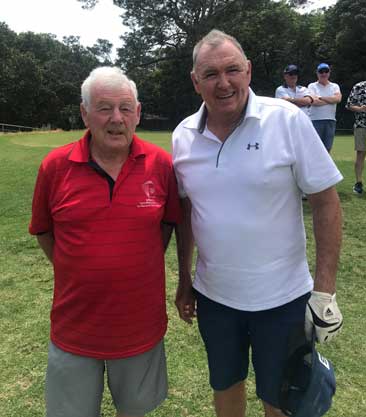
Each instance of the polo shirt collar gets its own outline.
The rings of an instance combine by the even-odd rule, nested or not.
[[[137,138],[139,137],[135,134],[134,133],[132,142],[130,146],[130,152],[129,157],[133,159],[135,159],[142,156],[146,156],[146,151],[144,141],[139,138]]]
[[[202,133],[206,125],[207,114],[207,110],[204,101],[198,111],[190,117],[185,126],[186,128],[195,129]],[[255,118],[260,119],[259,105],[255,94],[251,88],[249,88],[249,94],[246,108],[244,116],[239,123],[240,124],[245,120],[249,118]]]
[[[68,158],[70,161],[82,163],[87,163],[89,160],[89,141],[91,136],[90,131],[91,130],[87,130],[84,135],[80,140],[75,143],[71,150]]]
[[[90,152],[89,143],[91,139],[91,133],[88,129],[80,140],[75,143],[70,152],[68,159],[71,161],[81,163],[88,163],[89,159]],[[135,159],[141,156],[145,156],[146,154],[144,143],[141,139],[134,135],[130,148],[130,152],[129,157]]]

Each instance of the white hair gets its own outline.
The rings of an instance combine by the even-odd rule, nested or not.
[[[91,91],[93,87],[97,84],[102,84],[109,87],[113,87],[117,88],[124,87],[128,87],[133,94],[137,103],[138,99],[138,94],[135,82],[128,78],[119,67],[102,66],[94,69],[84,81],[81,87],[81,97],[83,106],[88,109],[91,99]]]
[[[241,45],[233,36],[229,35],[222,31],[215,29],[213,29],[196,44],[193,50],[193,69],[194,71],[197,61],[198,55],[203,45],[207,45],[211,47],[215,48],[219,46],[226,41],[231,42],[240,52],[243,56],[244,60],[247,61],[247,58]]]

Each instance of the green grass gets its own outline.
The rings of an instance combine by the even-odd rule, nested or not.
[[[52,148],[78,139],[82,131],[70,132],[14,134],[0,135],[0,350],[1,354],[0,371],[0,417],[42,417],[44,412],[43,392],[49,330],[49,313],[52,296],[53,281],[51,268],[32,237],[27,233],[34,182],[40,161]],[[366,242],[366,197],[359,198],[353,195],[352,186],[354,181],[353,166],[353,139],[349,135],[336,138],[333,156],[345,179],[338,187],[344,213],[344,241],[338,277],[338,300],[345,319],[344,329],[341,335],[329,345],[322,346],[318,349],[335,364],[337,378],[337,393],[329,417],[362,417],[366,415],[366,327],[363,321],[365,316],[365,298]],[[205,352],[196,325],[186,326],[177,316],[174,305],[177,271],[174,241],[167,252],[167,297],[170,322],[166,340],[170,383],[169,398],[159,409],[150,414],[154,417],[210,417],[214,416],[209,386]],[[170,150],[170,132],[147,132],[139,131],[138,135]],[[248,417],[258,417],[262,415],[260,402],[256,399],[252,372],[249,381],[249,402]],[[309,265],[314,266],[314,242],[312,238],[309,206],[305,202],[304,209],[308,239]],[[103,404],[103,417],[115,416],[110,397],[107,392]]]

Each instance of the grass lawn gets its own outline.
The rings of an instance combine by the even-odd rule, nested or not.
[[[12,134],[0,135],[0,350],[1,354],[0,371],[0,417],[40,417],[44,415],[43,392],[49,330],[49,313],[52,297],[53,281],[51,268],[35,241],[27,232],[34,183],[40,161],[52,148],[78,139],[82,132],[71,132]],[[336,138],[333,156],[345,179],[338,187],[344,213],[344,239],[338,277],[338,301],[344,315],[345,324],[342,334],[329,345],[319,347],[320,351],[335,364],[337,378],[337,391],[329,417],[366,417],[366,346],[365,305],[366,238],[366,197],[356,197],[351,191],[354,182],[353,165],[353,139],[349,136],[341,136]],[[210,417],[214,415],[207,378],[206,357],[196,324],[189,326],[180,321],[175,311],[174,300],[177,277],[177,267],[174,241],[167,252],[167,294],[170,323],[166,339],[170,383],[169,398],[160,408],[150,415],[156,417]],[[156,143],[166,149],[170,150],[170,132],[139,132],[140,136]],[[252,374],[249,383],[249,398],[248,417],[262,416],[260,402],[256,399]],[[309,205],[305,202],[304,210],[308,235],[308,253],[310,265],[314,266],[314,242],[312,238]],[[103,401],[103,417],[115,416],[108,393]]]

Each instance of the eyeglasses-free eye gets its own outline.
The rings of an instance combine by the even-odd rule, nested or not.
[[[329,73],[329,69],[322,69],[318,71],[319,74],[328,73]]]
[[[292,71],[286,74],[290,76],[295,76],[296,75],[297,77],[298,73],[297,71]]]

